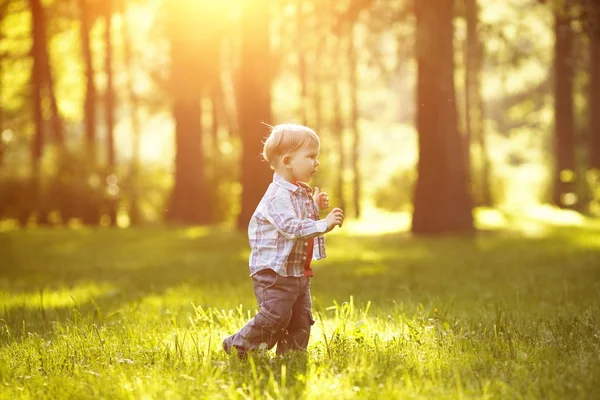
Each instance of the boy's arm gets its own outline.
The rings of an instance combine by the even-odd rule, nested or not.
[[[315,237],[324,234],[328,227],[326,219],[316,221],[311,219],[301,219],[297,217],[290,197],[286,196],[275,196],[269,202],[267,206],[267,213],[266,217],[277,229],[284,237],[290,240],[307,239]]]

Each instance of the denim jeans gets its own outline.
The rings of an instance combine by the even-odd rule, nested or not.
[[[314,323],[311,308],[310,277],[284,277],[279,275],[271,269],[265,269],[253,275],[253,284],[255,294],[260,310],[243,328],[223,341],[223,347],[228,353],[232,347],[237,348],[238,354],[243,355],[246,351],[264,348],[270,349],[277,345],[276,354],[281,354],[291,350],[305,350],[308,344],[311,327]]]

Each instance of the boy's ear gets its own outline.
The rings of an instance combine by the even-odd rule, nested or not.
[[[290,162],[291,157],[287,154],[283,156],[281,160],[282,160],[282,164],[285,166],[287,166],[291,163]]]

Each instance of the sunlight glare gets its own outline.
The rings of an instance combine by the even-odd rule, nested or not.
[[[486,228],[501,228],[507,226],[507,221],[503,213],[497,209],[487,208],[477,208],[474,212],[476,221]]]
[[[561,209],[557,207],[548,205],[540,205],[538,206],[534,206],[528,207],[525,211],[525,215],[536,221],[548,223],[554,225],[568,226],[571,225],[579,226],[584,225],[585,219],[578,211]]]
[[[13,140],[14,136],[14,132],[10,129],[7,129],[3,130],[0,136],[1,141],[8,144],[9,143]]]
[[[185,229],[182,234],[185,238],[190,239],[196,239],[202,237],[208,236],[210,229],[211,228],[204,226],[201,227],[196,227]]]
[[[126,228],[130,226],[131,225],[131,221],[128,213],[123,211],[117,214],[117,218],[116,223],[119,228]]]
[[[43,289],[40,294],[40,291],[30,292],[12,292],[0,291],[0,303],[3,303],[7,309],[22,307],[31,309],[43,307],[44,308],[63,308],[75,306],[79,304],[88,302],[95,298],[111,296],[115,295],[118,291],[114,285],[106,283],[99,284],[88,282],[72,287],[66,287],[54,289]]]
[[[404,232],[410,229],[412,216],[410,212],[390,212],[373,208],[365,208],[362,216],[359,220],[354,219],[344,222],[343,229],[338,232],[349,235],[378,235],[397,232]]]

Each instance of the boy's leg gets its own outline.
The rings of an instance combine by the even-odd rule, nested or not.
[[[310,335],[311,327],[314,323],[311,308],[310,279],[309,277],[298,278],[300,293],[293,306],[291,319],[283,335],[277,344],[277,354],[282,354],[291,350],[305,350],[308,344]]]
[[[244,355],[246,351],[265,347],[270,350],[280,339],[284,333],[284,329],[289,323],[293,306],[299,293],[294,284],[296,278],[281,277],[270,268],[259,272],[253,276],[254,292],[261,310],[239,331],[223,341],[224,350],[229,353],[232,347],[236,348],[239,355]]]

